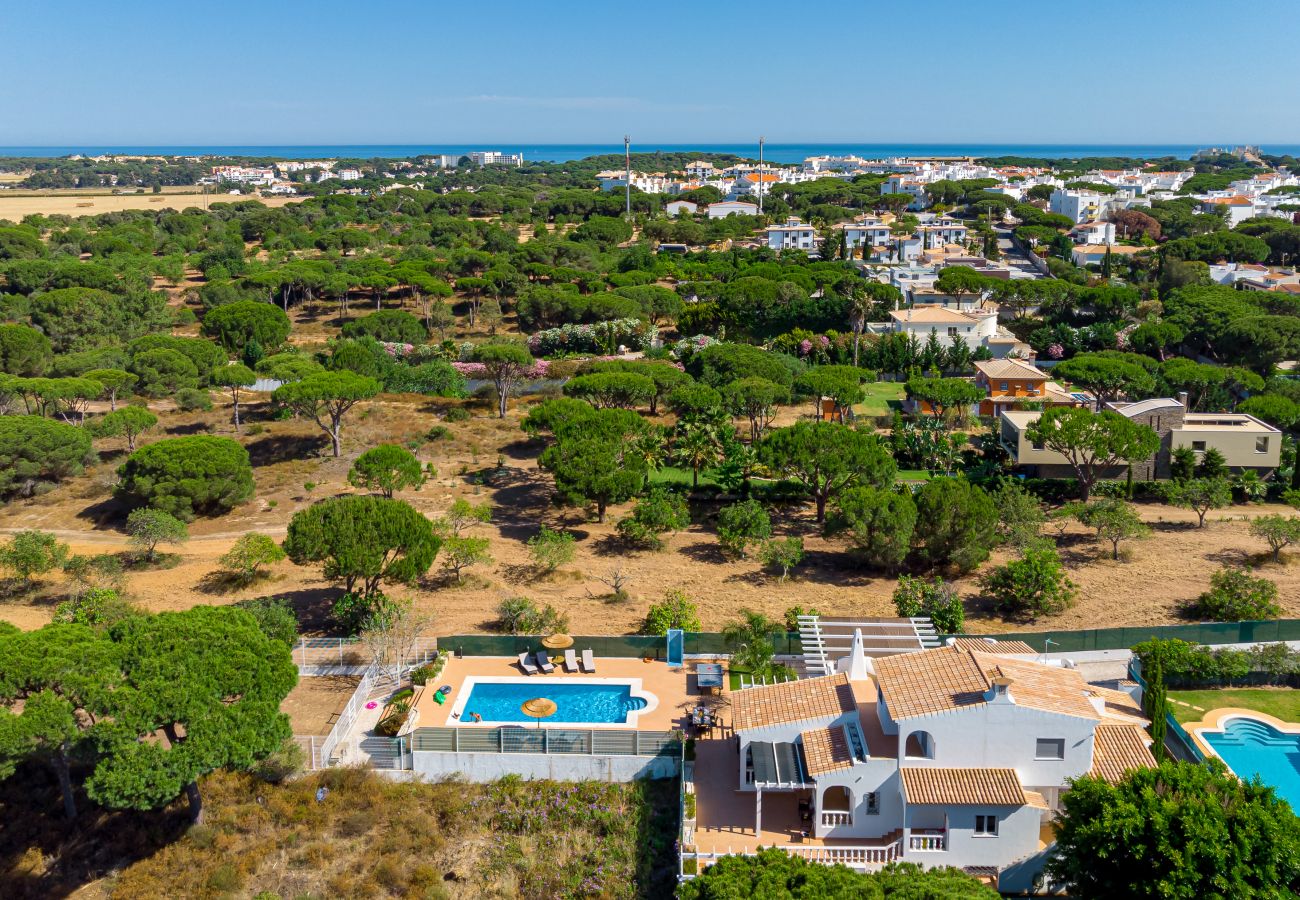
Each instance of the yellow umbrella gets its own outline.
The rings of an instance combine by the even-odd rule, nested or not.
[[[541,642],[543,646],[549,649],[565,649],[574,645],[574,639],[570,635],[559,633],[544,638]]]
[[[555,714],[557,710],[557,705],[554,701],[547,698],[535,698],[525,701],[521,706],[521,711],[527,716],[537,719],[539,729],[541,720]]]

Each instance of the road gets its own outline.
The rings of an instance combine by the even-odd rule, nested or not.
[[[1020,279],[1027,278],[1039,278],[1043,277],[1026,256],[1017,249],[1011,239],[1011,229],[1002,227],[996,227],[997,241],[1002,263],[1006,264],[1012,271],[1012,278]]]

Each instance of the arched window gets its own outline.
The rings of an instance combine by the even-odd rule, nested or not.
[[[904,755],[908,758],[935,759],[934,739],[927,731],[916,731],[908,735],[906,742]]]
[[[852,801],[852,795],[849,789],[843,786],[831,786],[825,790],[822,797],[821,810],[825,812],[851,812],[853,808]]]

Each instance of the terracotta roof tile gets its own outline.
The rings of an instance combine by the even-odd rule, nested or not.
[[[816,776],[829,772],[849,768],[853,766],[853,757],[842,727],[830,727],[806,731],[801,734],[807,771],[811,775]]]
[[[1005,359],[978,361],[974,363],[976,369],[984,374],[989,378],[994,380],[1011,378],[1022,379],[1047,380],[1049,376],[1046,372],[1027,362],[1009,358]]]
[[[898,720],[955,710],[984,703],[993,678],[1002,677],[1011,679],[1010,693],[1014,703],[1024,707],[1098,721],[1103,718],[1089,699],[1087,683],[1077,671],[960,647],[943,648],[880,658],[874,662],[880,690],[891,716]]]
[[[1089,774],[1102,778],[1111,783],[1120,781],[1128,771],[1140,768],[1154,768],[1155,762],[1141,728],[1134,725],[1100,724],[1095,731],[1092,765]]]
[[[856,703],[846,673],[755,687],[736,692],[732,695],[733,727],[737,731],[780,724],[835,717],[856,710]]]
[[[954,639],[954,645],[963,650],[971,650],[981,653],[1000,655],[1012,654],[1017,655],[1037,655],[1038,651],[1022,641],[985,640],[984,638],[968,637]]]
[[[1029,801],[1014,768],[959,768],[903,767],[900,769],[906,802],[912,804],[943,805],[985,804],[1011,806],[1025,806]]]

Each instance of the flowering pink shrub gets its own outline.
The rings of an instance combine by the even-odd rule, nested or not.
[[[1052,343],[1047,348],[1047,354],[1050,359],[1061,359],[1064,355],[1064,348],[1062,344],[1058,343]]]

